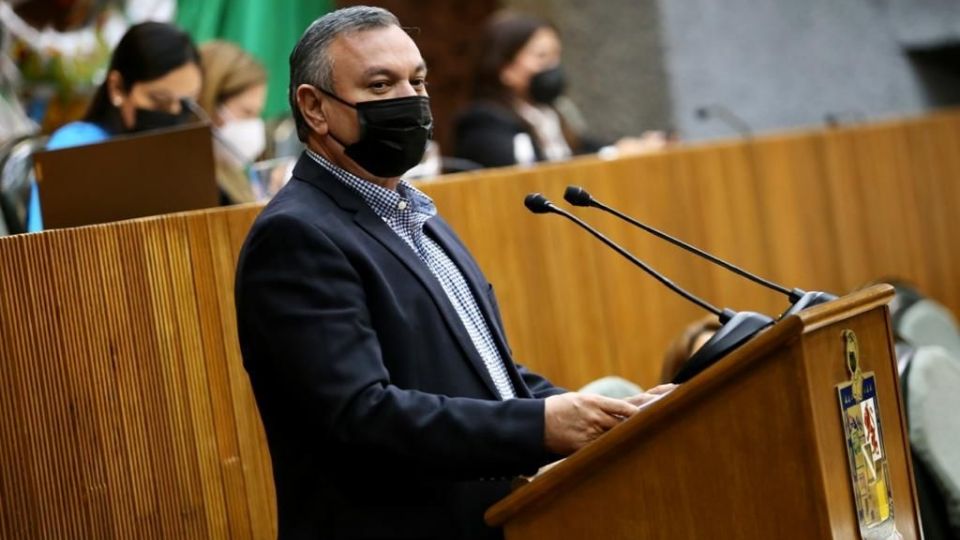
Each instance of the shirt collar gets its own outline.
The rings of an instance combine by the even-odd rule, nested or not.
[[[399,212],[407,209],[431,217],[436,215],[436,208],[431,198],[417,189],[406,180],[402,179],[398,183],[396,191],[388,189],[363,179],[332,163],[312,150],[308,149],[306,154],[324,168],[336,178],[358,193],[367,205],[380,217],[385,220],[390,220]]]

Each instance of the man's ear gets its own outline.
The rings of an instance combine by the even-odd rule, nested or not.
[[[326,134],[328,130],[328,126],[325,115],[321,107],[322,101],[316,88],[307,84],[300,84],[296,90],[296,97],[297,105],[306,123],[310,126],[311,130],[320,135]]]

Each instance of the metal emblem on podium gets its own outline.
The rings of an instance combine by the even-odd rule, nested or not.
[[[864,540],[891,540],[903,538],[896,528],[888,462],[883,444],[881,420],[874,373],[861,371],[859,363],[860,358],[857,338],[853,330],[843,330],[842,335],[844,350],[844,360],[851,380],[837,385],[838,394],[852,484],[861,535]]]

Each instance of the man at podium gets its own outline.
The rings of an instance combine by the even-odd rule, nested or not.
[[[313,22],[291,53],[290,101],[300,138],[307,146],[289,182],[265,208],[250,231],[239,260],[236,284],[237,315],[242,352],[269,441],[277,494],[281,538],[497,538],[501,532],[484,526],[483,510],[508,493],[510,479],[578,449],[634,413],[646,394],[629,401],[569,393],[512,361],[491,284],[428,197],[399,177],[420,161],[433,126],[420,51],[389,11],[360,5],[335,11]]]

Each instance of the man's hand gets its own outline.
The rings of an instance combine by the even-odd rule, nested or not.
[[[549,397],[545,401],[545,445],[548,451],[562,455],[570,454],[592,441],[636,412],[638,408],[627,401],[594,395],[570,392]]]
[[[675,384],[669,383],[667,384],[662,384],[647,390],[639,394],[625,398],[626,401],[634,405],[639,407],[647,403],[657,399],[670,392],[678,386]]]

